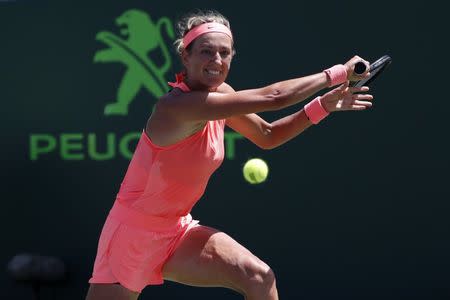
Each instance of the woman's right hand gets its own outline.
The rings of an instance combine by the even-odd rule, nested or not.
[[[344,65],[347,69],[347,77],[349,81],[358,81],[367,77],[370,75],[369,69],[371,64],[367,61],[358,56],[354,56],[354,57],[344,64]],[[355,64],[359,62],[363,62],[366,66],[366,70],[363,74],[358,74],[354,72]]]

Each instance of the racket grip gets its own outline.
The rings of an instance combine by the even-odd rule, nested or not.
[[[366,70],[366,66],[363,62],[359,61],[361,62],[357,62],[354,67],[354,72],[359,75],[363,74]]]

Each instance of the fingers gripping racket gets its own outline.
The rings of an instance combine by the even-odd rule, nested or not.
[[[370,67],[370,76],[361,80],[357,81],[352,84],[352,86],[357,87],[366,86],[368,85],[376,79],[386,68],[391,62],[392,60],[390,56],[386,55],[384,55],[376,61],[371,64]],[[354,72],[358,74],[363,74],[366,70],[366,66],[363,62],[359,62],[355,64]]]

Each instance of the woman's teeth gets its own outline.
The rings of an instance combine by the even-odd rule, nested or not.
[[[220,71],[214,70],[206,70],[207,73],[213,75],[219,75]]]

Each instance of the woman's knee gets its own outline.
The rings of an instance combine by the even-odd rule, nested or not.
[[[272,269],[265,263],[256,258],[246,258],[241,268],[242,272],[240,280],[240,288],[247,294],[260,293],[266,291],[268,292],[276,287],[276,280],[275,275]]]

